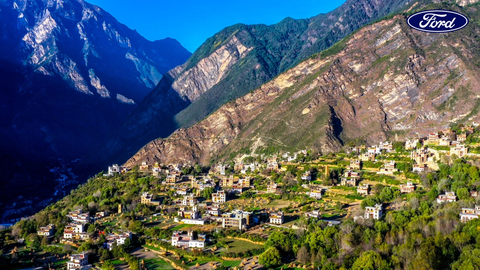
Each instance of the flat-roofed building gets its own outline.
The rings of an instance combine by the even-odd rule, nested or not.
[[[52,237],[54,235],[55,231],[55,226],[54,224],[50,224],[44,227],[40,227],[37,233],[39,236]]]
[[[365,209],[364,218],[367,219],[371,218],[379,220],[383,214],[383,208],[381,204],[376,204],[375,206],[371,207],[365,207]]]
[[[212,202],[215,203],[225,203],[226,201],[226,195],[225,191],[221,190],[222,191],[217,191],[217,192],[212,194]]]
[[[154,195],[147,192],[143,192],[141,196],[141,202],[142,204],[151,205],[156,205],[156,206],[160,205],[160,201],[158,201],[154,200]]]
[[[270,214],[270,223],[273,224],[283,224],[284,220],[284,213],[281,211],[277,212],[275,212]]]
[[[235,210],[230,213],[228,213],[222,214],[222,226],[223,228],[230,227],[235,227],[241,230],[245,229],[253,224],[253,213],[240,210]]]
[[[365,196],[368,196],[369,194],[370,187],[369,184],[363,184],[357,187],[357,194]]]
[[[411,181],[407,182],[407,184],[404,184],[400,185],[400,189],[401,193],[410,193],[415,191],[415,185],[411,182],[409,182]]]
[[[67,268],[68,270],[73,269],[88,269],[83,267],[85,267],[89,265],[88,262],[88,254],[87,252],[83,252],[79,254],[74,254],[70,255],[70,258],[68,262],[67,263]]]
[[[477,219],[479,217],[480,213],[480,206],[476,205],[475,204],[475,208],[463,208],[461,209],[460,218],[461,222],[466,222],[473,219]]]
[[[437,197],[437,203],[453,202],[454,202],[458,199],[457,198],[454,192],[447,192],[444,194],[442,194]]]

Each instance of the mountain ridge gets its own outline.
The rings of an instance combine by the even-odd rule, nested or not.
[[[0,54],[0,75],[2,99],[0,103],[0,139],[0,156],[3,162],[0,166],[6,180],[2,181],[0,204],[4,202],[13,203],[20,195],[25,198],[49,196],[56,190],[78,184],[79,179],[94,173],[96,169],[82,167],[74,171],[80,178],[65,180],[51,172],[56,168],[79,167],[92,152],[96,152],[112,133],[127,119],[129,115],[162,78],[164,73],[187,60],[190,54],[178,41],[170,38],[151,42],[119,22],[111,15],[99,7],[80,0],[51,0],[47,1],[19,0],[1,0],[0,5],[0,40],[2,47]]]
[[[277,76],[280,72],[289,68],[302,59],[307,58],[312,54],[328,47],[362,25],[380,18],[397,9],[409,7],[414,1],[405,0],[391,1],[381,1],[350,0],[332,12],[307,19],[296,20],[286,19],[279,23],[270,26],[237,24],[226,28],[210,38],[195,51],[190,59],[182,66],[170,71],[170,76],[159,84],[132,115],[127,123],[102,150],[112,160],[122,163],[140,148],[153,139],[170,135],[177,128],[191,126],[216,110],[223,104],[244,95]],[[190,72],[215,53],[221,55],[225,53],[238,56],[228,58],[228,63],[213,62],[215,68],[225,65],[229,67],[224,73],[213,72],[207,67],[198,69],[202,72]],[[173,110],[167,103],[180,104],[180,110]],[[188,84],[175,84],[178,78],[192,82]],[[248,53],[241,54],[244,48],[248,48]],[[198,88],[199,84],[212,86]],[[350,18],[353,13],[358,16]],[[338,21],[342,21],[341,28]],[[93,163],[99,163],[98,159]],[[315,20],[313,24],[308,23]]]
[[[469,120],[479,116],[479,94],[475,86],[480,84],[477,78],[479,72],[475,48],[479,46],[475,36],[480,30],[477,25],[471,24],[461,31],[447,34],[427,34],[410,29],[406,24],[404,15],[397,15],[392,19],[384,20],[363,28],[327,51],[313,56],[252,92],[225,105],[194,126],[179,130],[166,139],[157,139],[148,144],[124,164],[132,166],[142,161],[152,162],[188,164],[199,163],[204,165],[228,159],[244,154],[260,154],[270,148],[285,152],[308,149],[320,152],[338,151],[344,144],[357,141],[371,143],[388,139],[395,135],[401,138],[418,135],[408,132],[414,130],[422,132],[424,136],[434,129],[455,122]],[[444,4],[433,7],[453,8],[476,18],[480,17],[478,4],[464,8]]]

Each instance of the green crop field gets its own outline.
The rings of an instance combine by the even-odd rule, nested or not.
[[[222,238],[221,241],[223,241],[230,247],[227,249],[222,249],[222,251],[227,252],[243,252],[255,249],[261,248],[264,246],[256,244],[241,240],[226,238]]]
[[[145,265],[146,269],[150,270],[165,269],[175,269],[175,268],[164,260],[155,258],[156,259],[146,259],[145,261]]]
[[[223,266],[228,267],[238,267],[240,265],[241,261],[242,260],[236,260],[234,261],[224,261],[222,264]]]

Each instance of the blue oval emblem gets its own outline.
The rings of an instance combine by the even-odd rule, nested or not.
[[[465,27],[469,23],[469,19],[464,15],[460,13],[454,11],[444,10],[426,10],[414,14],[408,17],[407,22],[410,27],[417,30],[425,32],[434,33],[443,33],[455,31],[459,30]]]

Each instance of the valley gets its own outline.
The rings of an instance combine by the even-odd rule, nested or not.
[[[285,19],[274,25],[230,25],[205,41],[192,55],[173,39],[150,42],[120,23],[100,8],[78,0],[29,1],[0,0],[0,15],[12,20],[0,26],[6,46],[15,53],[0,55],[0,71],[7,82],[0,108],[4,120],[0,121],[0,167],[8,181],[0,181],[0,267],[4,269],[273,269],[277,270],[318,269],[478,269],[480,214],[480,50],[480,4],[475,0],[463,1],[349,0],[333,11],[307,19]],[[467,26],[455,32],[429,33],[413,30],[406,20],[418,11],[438,9],[455,11],[471,20]]]

